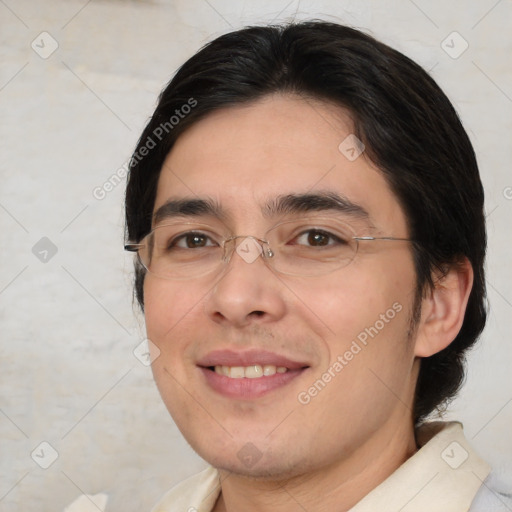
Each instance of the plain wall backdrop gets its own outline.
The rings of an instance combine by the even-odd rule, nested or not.
[[[161,90],[181,63],[208,41],[225,32],[251,24],[318,18],[341,22],[362,29],[407,54],[430,72],[455,104],[477,152],[485,189],[489,237],[488,280],[490,315],[482,340],[470,355],[467,382],[459,397],[451,404],[445,418],[462,420],[468,439],[508,482],[512,481],[512,327],[512,277],[510,227],[512,212],[511,136],[512,130],[512,1],[506,0],[453,1],[433,0],[240,1],[228,0],[91,0],[0,0],[0,322],[0,511],[39,510],[61,511],[82,493],[108,493],[108,510],[147,511],[169,487],[206,466],[184,441],[160,400],[149,369],[132,353],[145,337],[143,319],[131,302],[132,258],[123,251],[123,169]],[[103,185],[116,176],[122,178],[117,186]]]

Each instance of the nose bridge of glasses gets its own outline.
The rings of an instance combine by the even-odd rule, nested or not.
[[[250,235],[239,235],[228,238],[224,243],[224,252],[223,259],[229,263],[235,251],[246,263],[253,263],[259,256],[263,256],[265,258],[269,258],[273,256],[273,253],[269,246],[269,241]]]

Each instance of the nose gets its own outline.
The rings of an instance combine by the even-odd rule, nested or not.
[[[242,259],[248,263],[252,263],[257,257],[262,256],[265,258],[271,258],[275,255],[270,248],[267,240],[262,239],[251,236],[240,235],[231,237],[224,242],[224,261],[229,262],[235,250]]]
[[[230,239],[231,248],[226,248],[227,268],[207,297],[205,306],[207,315],[217,323],[242,327],[254,322],[261,323],[276,321],[284,315],[286,310],[286,303],[283,296],[283,286],[272,270],[265,263],[265,259],[273,256],[265,241],[249,236],[245,237],[241,236]]]

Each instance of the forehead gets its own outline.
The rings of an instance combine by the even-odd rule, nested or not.
[[[163,165],[159,180],[154,211],[171,198],[208,198],[221,205],[227,216],[242,222],[255,223],[264,216],[264,206],[275,198],[290,194],[307,194],[330,191],[346,198],[368,211],[373,224],[383,229],[406,230],[405,219],[397,199],[382,175],[364,154],[353,160],[355,152],[350,150],[354,135],[350,116],[341,108],[321,101],[285,95],[273,95],[249,104],[226,108],[211,114],[193,125],[179,137]]]

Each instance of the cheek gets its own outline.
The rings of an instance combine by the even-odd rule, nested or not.
[[[332,279],[329,284],[315,290],[316,298],[315,305],[329,327],[329,332],[324,341],[329,360],[322,363],[310,380],[311,387],[303,391],[313,397],[309,412],[329,410],[334,411],[332,425],[325,428],[333,430],[333,437],[341,426],[334,419],[334,415],[341,422],[357,414],[373,425],[383,422],[393,409],[409,402],[412,385],[413,345],[407,338],[412,301],[409,284],[414,283],[414,273],[404,271],[401,276],[389,280],[389,273],[382,272],[382,268],[375,268],[373,272],[359,273],[355,271],[339,280]],[[325,385],[325,391],[318,392]]]
[[[190,377],[186,362],[187,356],[187,347],[191,346],[195,338],[193,326],[198,324],[195,318],[202,310],[202,296],[192,283],[185,285],[159,279],[147,275],[144,285],[145,322],[148,339],[157,347],[158,353],[151,366],[154,378],[164,402],[172,416],[179,418],[187,417],[190,413],[190,395],[184,391],[187,382]]]
[[[149,276],[144,283],[145,320],[147,336],[159,349],[160,355],[153,364],[155,372],[160,372],[164,370],[181,373],[184,360],[188,346],[194,341],[194,325],[197,325],[197,318],[202,312],[202,300],[205,293],[189,282],[185,287],[182,283],[177,283],[166,281]]]
[[[385,314],[389,310],[389,316],[394,319],[397,308],[406,311],[411,307],[414,298],[415,282],[414,272],[404,266],[404,270],[400,272],[377,263],[371,268],[367,267],[360,271],[355,264],[351,269],[342,269],[339,274],[333,274],[331,278],[322,282],[305,284],[301,290],[296,289],[296,294],[302,298],[307,298],[303,301],[325,322],[333,334],[342,339],[348,338],[379,320],[381,314]]]
[[[327,356],[330,364],[340,356],[345,356],[351,367],[367,368],[356,377],[368,374],[367,367],[377,366],[393,381],[394,377],[387,369],[401,367],[405,369],[412,364],[413,352],[413,344],[407,342],[407,336],[415,293],[416,278],[413,263],[409,253],[405,251],[390,251],[390,255],[382,253],[371,261],[353,262],[350,268],[343,269],[328,280],[309,285],[309,292],[305,284],[302,292],[297,291],[297,295],[309,293],[308,304],[327,327],[324,339]]]
[[[171,331],[181,323],[188,315],[192,314],[201,301],[201,295],[199,290],[195,289],[192,283],[183,286],[182,284],[155,278],[148,274],[144,283],[144,308],[147,331],[152,333],[156,340],[162,341],[165,337],[171,335]]]

